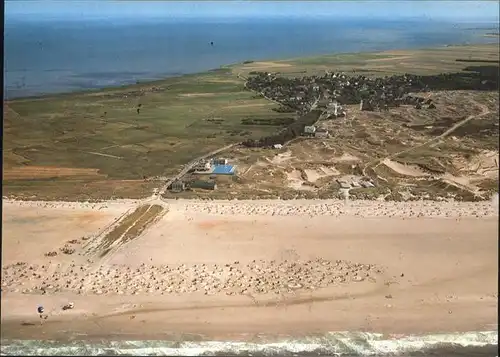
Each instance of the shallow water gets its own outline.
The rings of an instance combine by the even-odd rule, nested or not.
[[[333,332],[318,336],[269,342],[194,341],[163,341],[159,340],[149,341],[73,341],[69,342],[26,340],[1,340],[0,356],[24,355],[69,355],[73,356],[86,355],[109,355],[181,356],[185,355],[196,356],[344,356],[440,356],[444,357],[461,356],[478,357],[497,356],[498,331],[487,331],[485,332],[474,332],[409,336],[397,337],[373,333]]]
[[[228,64],[247,60],[280,59],[343,52],[359,52],[417,48],[466,43],[491,43],[497,40],[482,36],[492,24],[480,24],[484,29],[472,29],[475,25],[470,23],[458,24],[423,19],[398,21],[379,20],[368,17],[354,20],[335,17],[318,20],[305,18],[285,19],[269,19],[251,18],[228,22],[218,22],[213,19],[179,20],[151,22],[138,18],[132,22],[82,21],[74,22],[57,19],[39,21],[12,17],[7,8],[5,26],[5,96],[9,99],[19,97],[52,93],[67,92],[121,85],[204,71]]]

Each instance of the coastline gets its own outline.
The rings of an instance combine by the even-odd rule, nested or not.
[[[364,73],[371,68],[376,71],[370,75],[380,74],[379,69],[390,67],[392,72],[405,73],[423,58],[434,53],[433,61],[423,61],[421,70],[430,75],[439,71],[460,71],[465,64],[454,60],[475,53],[478,59],[494,58],[498,45],[483,47],[478,46],[442,48],[435,51],[397,51],[383,54],[351,56],[334,55],[326,58],[309,58],[312,62],[304,64],[287,60],[280,63],[258,62],[231,67],[231,73],[198,74],[185,79],[165,80],[160,88],[135,85],[137,89],[127,91],[127,87],[84,94],[63,94],[59,97],[6,101],[6,138],[4,183],[6,196],[26,199],[51,200],[80,200],[106,198],[146,198],[159,187],[159,179],[176,177],[188,161],[205,156],[207,152],[224,147],[228,144],[263,138],[276,132],[277,126],[262,123],[276,123],[292,114],[278,113],[279,106],[244,89],[242,80],[236,78],[239,73],[243,76],[254,70],[279,70],[285,77],[300,69],[307,70],[308,76],[316,69],[336,68],[349,74],[350,69]],[[327,197],[336,195],[337,191],[332,192],[320,181],[321,186],[309,188],[314,193],[303,192],[295,171],[283,181],[283,176],[265,177],[272,185],[266,190],[253,190],[251,182],[264,169],[259,166],[251,172],[252,162],[259,159],[252,153],[250,157],[238,148],[227,152],[247,175],[249,180],[234,183],[235,189],[229,190],[229,183],[221,179],[218,192],[210,194],[193,192],[177,196],[212,196],[222,198],[241,197],[274,197],[278,196]],[[475,199],[468,190],[481,190],[489,192],[493,180],[482,180],[485,187],[461,188],[460,184],[456,185],[453,176],[450,190],[440,187],[432,190],[447,195],[448,191],[457,191],[468,200]],[[311,141],[311,158],[322,161],[324,153]],[[380,198],[382,189],[375,189],[359,193],[360,197]],[[365,152],[372,152],[375,141],[366,141],[354,146]],[[396,192],[385,197],[396,200],[412,198]],[[365,154],[353,153],[353,160],[363,162]],[[330,150],[342,152],[342,148],[333,141]],[[25,125],[36,129],[31,135],[23,129]],[[40,116],[51,118],[65,118],[49,121],[39,121]],[[294,160],[285,166],[297,166],[300,161]],[[402,147],[413,140],[409,138],[401,142]],[[489,118],[485,125],[495,129]],[[50,132],[54,140],[44,141]],[[474,122],[467,119],[465,130]],[[347,175],[350,170],[346,167],[340,171]],[[387,124],[397,126],[395,121],[387,120]],[[335,122],[326,122],[325,126],[335,126]],[[484,156],[481,152],[477,159],[485,161]],[[485,113],[487,104],[480,104]],[[42,148],[36,148],[37,143],[43,143]],[[195,145],[199,138],[203,145]],[[341,155],[333,161],[344,159]],[[221,125],[228,129],[221,132]],[[140,111],[141,123],[137,121]],[[444,108],[450,105],[447,99]],[[320,63],[320,67],[309,63]],[[70,106],[72,114],[67,114]],[[75,184],[77,179],[82,185]]]
[[[460,356],[479,357],[496,355],[498,331],[483,331],[449,334],[384,336],[376,333],[365,333],[331,332],[320,335],[309,336],[298,339],[284,338],[273,341],[255,337],[251,342],[214,340],[208,341],[199,341],[187,340],[187,336],[169,340],[150,340],[96,341],[92,342],[79,340],[67,342],[56,341],[16,340],[2,341],[1,355],[34,355],[33,350],[38,355],[168,355],[176,356],[191,355],[216,355],[220,356],[251,355],[257,357],[275,355],[290,355],[299,353],[303,356],[361,356],[365,355],[376,356],[420,356],[424,353],[431,356],[440,356],[445,357]]]
[[[498,208],[489,203],[451,203],[413,204],[404,203],[399,207],[379,202],[364,202],[358,217],[340,202],[313,202],[292,205],[275,202],[176,202],[168,202],[168,213],[152,228],[103,259],[88,264],[85,255],[45,257],[36,241],[18,242],[19,231],[27,234],[25,222],[29,223],[49,249],[62,242],[95,232],[132,205],[125,202],[112,204],[102,209],[79,203],[54,205],[44,208],[41,203],[4,203],[4,220],[2,310],[1,332],[4,339],[148,339],[166,339],[188,333],[212,340],[235,340],[257,335],[304,337],[327,331],[359,331],[391,334],[422,334],[446,332],[491,331],[497,322],[496,313],[498,305],[496,287],[498,250],[497,246]],[[381,267],[381,273],[369,273],[369,278],[359,282],[342,279],[343,283],[316,282],[314,289],[279,292],[274,284],[300,278],[307,284],[309,267],[314,270],[313,280],[337,276],[335,268],[325,275],[316,270],[339,259],[366,266]],[[88,279],[80,293],[69,289],[42,294],[23,290],[40,282],[25,273],[30,265],[56,287],[61,282]],[[225,270],[237,271],[241,267],[244,278],[226,280],[224,289],[215,288],[209,277],[215,277]],[[41,327],[34,307],[43,303],[50,316]],[[245,267],[260,270],[258,284],[266,289],[253,292],[251,274]],[[237,281],[249,283],[249,293],[240,293],[231,286]],[[75,309],[64,312],[59,308],[69,301],[75,302]],[[161,284],[151,294],[139,284]],[[28,262],[27,266],[16,268],[16,261]],[[340,271],[351,276],[348,264]],[[69,222],[64,229],[58,222]],[[88,221],[91,212],[95,222]],[[178,273],[185,277],[177,281]],[[202,283],[192,283],[193,277]],[[35,214],[37,221],[29,220]]]
[[[458,334],[473,331],[495,331],[497,325],[494,316],[497,307],[495,298],[484,299],[480,304],[443,302],[419,307],[412,303],[404,303],[403,299],[410,300],[410,296],[398,295],[397,301],[403,303],[383,304],[380,298],[356,298],[356,294],[347,293],[334,301],[305,303],[297,305],[283,305],[275,299],[267,301],[269,306],[249,306],[248,297],[240,298],[214,297],[208,301],[181,296],[173,298],[158,298],[106,297],[106,307],[110,309],[132,304],[146,307],[133,309],[110,315],[94,309],[98,304],[102,304],[103,297],[54,296],[53,300],[71,299],[83,311],[87,306],[93,310],[72,314],[69,318],[52,316],[41,326],[36,316],[7,316],[2,319],[2,339],[46,340],[65,341],[81,340],[92,341],[111,340],[115,341],[146,340],[170,341],[174,340],[198,341],[273,342],[286,339],[295,339],[320,335],[329,331],[343,331],[381,334],[385,336],[420,336],[434,334]],[[13,307],[12,299],[20,300],[27,306],[35,306],[40,297],[14,296],[3,297],[4,310]],[[317,299],[333,299],[327,291],[315,295]],[[305,309],[315,310],[305,316]]]
[[[245,61],[228,64],[222,64],[217,68],[213,68],[206,71],[174,75],[155,80],[142,81],[138,80],[136,84],[130,84],[82,89],[71,91],[44,94],[4,99],[5,103],[17,101],[30,100],[44,100],[54,98],[58,98],[75,95],[94,95],[98,93],[104,93],[108,91],[124,91],[142,87],[158,85],[177,78],[195,77],[205,75],[216,72],[229,70],[233,67],[244,64]],[[386,49],[388,50],[372,51],[346,52],[334,52],[327,54],[314,55],[314,54],[299,57],[287,58],[267,58],[256,60],[250,62],[272,62],[277,63],[287,61],[312,59],[338,55],[348,56],[364,54],[377,54],[394,51],[393,49]],[[490,43],[485,43],[447,44],[441,46],[398,48],[397,51],[413,51],[442,48],[453,47],[482,46],[487,46],[498,45],[498,43],[493,41]]]
[[[378,201],[323,199],[303,200],[212,200],[147,198],[77,202],[71,201],[31,201],[3,198],[4,247],[3,251],[1,332],[3,344],[21,344],[17,352],[40,348],[48,354],[56,348],[98,353],[120,349],[129,354],[201,354],[205,352],[232,355],[243,350],[257,356],[272,352],[333,355],[345,347],[348,355],[369,351],[382,354],[421,351],[427,346],[456,344],[462,348],[488,348],[497,341],[498,279],[498,198],[497,194],[492,201],[469,202],[445,201],[382,202]],[[83,236],[98,239],[103,230],[141,203],[156,203],[167,209],[167,213],[154,225],[101,259],[90,261],[81,247],[77,247],[77,254],[49,257],[45,254]],[[257,279],[244,280],[249,290],[244,292],[231,275],[222,284],[209,282],[210,278],[241,265],[257,269]],[[125,86],[14,99],[19,100],[43,100],[57,97],[141,87],[163,83],[171,78]],[[338,270],[315,272],[336,261],[348,261],[341,272],[347,278],[332,282],[331,278],[339,278]],[[277,288],[281,283],[296,279],[308,282],[316,280],[299,290]],[[50,315],[42,326],[34,309],[42,303]],[[357,275],[367,266],[383,267],[381,274]],[[42,282],[62,289],[42,294],[38,288]],[[74,310],[62,312],[61,307],[69,301],[76,303]],[[93,346],[70,347],[79,341],[92,341]],[[66,282],[82,282],[82,287],[63,288]],[[250,292],[264,284],[266,291]],[[113,340],[107,345],[99,345],[104,340]],[[290,265],[299,270],[286,271]],[[19,261],[27,267],[15,267]],[[210,72],[184,75],[199,76]],[[228,69],[233,64],[212,71]],[[303,272],[311,267],[310,275]],[[489,348],[484,355],[492,355]]]

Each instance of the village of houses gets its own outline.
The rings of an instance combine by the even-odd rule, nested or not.
[[[427,76],[407,74],[373,78],[362,75],[347,75],[343,73],[326,72],[322,77],[315,76],[298,78],[288,78],[265,72],[254,72],[246,81],[245,88],[281,105],[276,111],[295,114],[297,119],[292,124],[270,137],[240,143],[224,154],[229,158],[217,157],[192,162],[186,173],[175,178],[169,186],[169,192],[176,193],[201,190],[207,192],[217,190],[217,182],[227,182],[231,188],[238,178],[247,177],[248,172],[260,164],[240,165],[234,151],[238,151],[240,157],[246,155],[245,149],[258,148],[265,152],[274,151],[276,156],[287,152],[287,148],[299,140],[303,142],[308,140],[319,141],[336,136],[323,123],[334,120],[348,120],[348,108],[355,107],[358,112],[382,112],[402,106],[407,106],[416,110],[436,111],[437,107],[432,98],[425,94],[421,96],[415,94],[449,90],[489,90],[497,83],[476,72],[449,73]],[[328,174],[319,174],[314,176],[328,177],[338,188],[337,196],[349,197],[349,190],[355,188],[373,188],[378,184],[369,177],[361,175],[346,175],[335,171],[334,167],[322,167],[323,172],[332,171]],[[312,190],[315,179],[302,178],[302,184],[290,186],[297,190]],[[265,186],[266,177],[256,175],[251,186],[258,191],[269,190],[257,186]],[[266,167],[270,176],[279,176],[271,167]],[[294,177],[287,181],[301,181],[300,178]],[[321,113],[316,116],[307,115],[314,112]],[[283,169],[278,163],[276,166]]]

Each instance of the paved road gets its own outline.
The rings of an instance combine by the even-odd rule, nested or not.
[[[207,158],[229,149],[239,144],[240,143],[232,143],[234,144],[227,145],[221,148],[212,151],[208,153],[196,158],[191,161],[175,176],[166,181],[164,185],[157,192],[156,196],[160,196],[165,193],[169,186],[175,181],[179,179],[189,172],[188,171],[198,164],[199,161]]]
[[[150,199],[155,199],[162,196],[173,182],[179,179],[185,175],[190,170],[195,166],[196,166],[199,161],[207,158],[229,149],[241,143],[234,143],[218,149],[196,158],[191,161],[175,176],[166,181],[163,186],[159,189],[157,193],[153,194]],[[316,109],[319,99],[318,97],[311,106],[310,111]],[[245,89],[252,90],[246,87],[246,78],[238,74],[238,78],[245,80]],[[264,98],[275,103],[280,104],[281,103],[265,96]],[[262,95],[263,93],[251,90]]]

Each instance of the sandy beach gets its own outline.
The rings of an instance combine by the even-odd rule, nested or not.
[[[392,202],[319,200],[309,201],[160,201],[169,212],[138,237],[102,257],[86,255],[85,247],[137,205],[138,201],[120,201],[100,203],[60,203],[3,201],[2,300],[2,338],[57,339],[102,337],[154,339],[183,334],[193,334],[222,339],[252,339],[257,334],[280,335],[301,335],[331,331],[371,331],[389,333],[421,333],[484,330],[495,330],[497,325],[498,202]],[[58,252],[65,244],[73,247],[75,253],[47,256],[47,252]],[[38,305],[44,305],[48,317],[41,326],[36,310]],[[74,301],[75,309],[63,311],[61,306]]]

